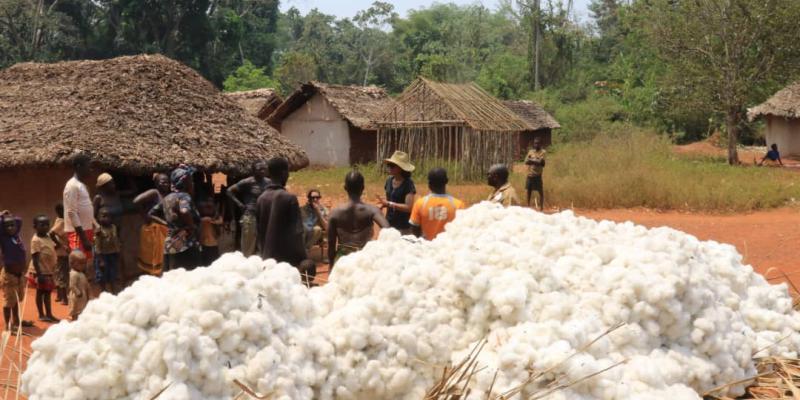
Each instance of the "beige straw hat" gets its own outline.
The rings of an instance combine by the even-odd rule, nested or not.
[[[403,170],[407,172],[412,172],[415,170],[415,166],[411,163],[408,154],[402,151],[395,151],[391,158],[385,159],[383,163],[388,163],[395,164]]]
[[[112,181],[113,179],[111,175],[107,173],[103,173],[98,176],[96,184],[96,187],[101,187],[108,183]]]

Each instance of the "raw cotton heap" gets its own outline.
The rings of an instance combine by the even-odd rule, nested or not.
[[[410,240],[389,229],[362,251],[339,260],[328,285],[305,292],[296,273],[286,266],[228,255],[207,270],[170,272],[161,280],[144,280],[117,297],[105,296],[91,305],[78,323],[58,325],[37,342],[22,387],[33,399],[61,398],[62,389],[76,398],[147,398],[171,382],[162,399],[232,398],[238,391],[233,378],[273,399],[421,399],[450,361],[458,361],[482,339],[488,341],[477,359],[482,369],[471,382],[470,399],[482,399],[519,388],[518,398],[528,398],[554,382],[578,382],[550,395],[547,399],[701,399],[699,393],[755,374],[753,355],[795,357],[800,346],[800,315],[792,310],[786,286],[772,286],[742,262],[733,246],[700,240],[669,228],[649,229],[629,223],[595,222],[566,212],[548,216],[524,209],[480,204],[460,213],[444,234],[431,242]],[[742,384],[723,389],[733,395],[743,393]],[[606,335],[601,335],[618,324],[625,324]],[[581,380],[616,364],[604,373]]]
[[[23,377],[23,391],[31,399],[149,399],[165,388],[159,399],[230,399],[235,390],[230,381],[258,351],[267,347],[285,358],[293,346],[292,337],[312,320],[312,305],[295,269],[290,266],[256,258],[246,259],[240,255],[225,255],[210,268],[203,268],[190,272],[179,270],[169,272],[162,278],[144,277],[117,296],[105,294],[90,303],[77,322],[56,324],[33,344],[33,352]]]

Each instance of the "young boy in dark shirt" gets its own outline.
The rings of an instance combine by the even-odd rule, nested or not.
[[[0,250],[2,254],[2,273],[0,273],[0,286],[3,292],[4,301],[3,314],[5,321],[6,327],[12,334],[17,331],[20,324],[24,327],[34,326],[31,321],[22,321],[19,306],[24,296],[25,282],[23,275],[26,270],[26,251],[22,240],[19,235],[22,224],[21,218],[13,216],[6,211],[0,217]]]

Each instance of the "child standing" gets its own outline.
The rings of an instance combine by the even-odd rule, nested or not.
[[[200,239],[202,250],[202,260],[204,266],[210,266],[219,256],[219,252],[218,239],[223,221],[221,217],[217,215],[216,208],[213,200],[207,200],[199,204],[199,210],[201,217],[201,224]]]
[[[55,288],[54,276],[57,266],[56,244],[49,235],[50,226],[50,222],[47,216],[43,215],[39,215],[34,218],[33,223],[36,232],[31,240],[31,255],[32,257],[28,273],[28,286],[36,289],[36,305],[40,321],[54,323],[59,321],[52,315],[51,297],[51,293]]]
[[[22,276],[26,268],[26,253],[24,245],[19,235],[22,224],[20,217],[13,217],[8,211],[4,211],[0,218],[0,251],[2,251],[3,268],[0,277],[0,286],[2,286],[4,300],[3,315],[5,320],[6,328],[12,333],[16,332],[20,324],[24,327],[33,327],[33,322],[21,320],[19,305],[24,297],[25,281]]]
[[[68,297],[69,307],[69,313],[72,320],[76,320],[85,308],[88,301],[89,293],[89,282],[84,272],[87,266],[87,259],[83,252],[77,250],[70,253],[68,261],[70,269]]]
[[[50,231],[50,235],[56,244],[57,264],[57,268],[54,277],[57,295],[55,301],[67,306],[67,291],[69,279],[69,268],[68,261],[69,249],[68,247],[69,243],[67,234],[65,230],[64,213],[64,209],[62,204],[56,204],[55,211],[57,216]]]
[[[121,248],[118,234],[117,227],[113,222],[109,208],[103,207],[98,212],[98,220],[99,228],[95,234],[95,245],[94,243],[96,281],[101,290],[108,291],[116,295],[116,286],[119,269],[119,255]]]

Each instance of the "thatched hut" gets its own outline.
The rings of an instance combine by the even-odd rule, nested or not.
[[[782,155],[791,156],[800,156],[800,80],[779,91],[763,103],[748,110],[748,116],[750,121],[763,116],[767,123],[765,135],[767,145],[777,144]]]
[[[458,176],[464,178],[476,178],[483,175],[491,164],[501,162],[511,164],[519,155],[519,135],[528,128],[528,124],[497,100],[474,83],[458,84],[436,82],[423,78],[418,78],[396,99],[396,103],[385,111],[379,123],[378,146],[378,159],[388,158],[394,150],[402,150],[408,153],[416,163],[446,165]]]
[[[110,171],[122,188],[145,189],[154,171],[166,171],[181,163],[193,164],[204,171],[241,175],[248,173],[252,160],[286,156],[295,170],[309,163],[303,151],[283,138],[266,124],[251,116],[192,69],[163,56],[142,55],[99,61],[78,61],[49,64],[21,63],[0,71],[0,180],[4,185],[0,209],[8,209],[24,218],[24,235],[26,239],[32,234],[31,220],[38,212],[53,216],[54,205],[61,202],[64,185],[71,175],[70,162],[78,150],[92,155],[96,172]],[[123,223],[125,239],[124,272],[130,273],[136,258],[139,217],[131,214]],[[88,186],[94,190],[93,180]]]
[[[519,116],[527,125],[526,129],[520,133],[519,142],[520,156],[524,156],[527,150],[531,147],[534,140],[538,138],[543,146],[546,147],[552,143],[552,130],[560,128],[560,124],[545,110],[541,106],[534,102],[526,100],[507,100],[502,103],[508,108]]]
[[[329,166],[344,166],[375,161],[375,154],[377,128],[375,122],[383,109],[394,103],[383,89],[372,86],[353,86],[335,85],[312,81],[302,85],[285,100],[268,118],[268,122],[290,140],[303,148],[309,156],[311,164]]]
[[[263,120],[267,119],[283,101],[282,97],[273,89],[268,88],[224,93],[225,96],[235,101],[251,115]]]

